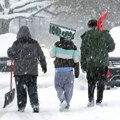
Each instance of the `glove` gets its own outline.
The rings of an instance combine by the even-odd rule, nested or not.
[[[75,78],[78,78],[79,76],[79,71],[75,70]]]
[[[43,67],[42,70],[45,74],[47,71],[47,67]]]
[[[10,58],[16,57],[15,56],[15,50],[14,52],[11,46],[9,49],[8,47],[7,53]]]
[[[75,63],[74,66],[74,72],[75,78],[78,78],[79,76],[79,63]]]
[[[78,78],[79,76],[80,75],[76,75],[75,73],[75,78]]]

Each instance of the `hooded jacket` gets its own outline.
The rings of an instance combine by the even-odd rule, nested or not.
[[[96,29],[91,29],[93,30],[90,30],[86,32],[81,36],[82,40],[81,49],[80,47],[81,51],[81,68],[85,71],[87,71],[87,69],[95,67],[99,67],[103,65],[104,66],[108,66],[109,62],[109,60],[108,62],[109,57],[108,53],[113,51],[115,49],[115,45],[114,41],[111,36],[107,30],[100,31]]]
[[[54,58],[55,57],[54,63],[55,67],[55,68],[66,67],[70,67],[74,68],[75,72],[75,77],[78,77],[79,75],[79,59],[80,55],[78,50],[77,52],[77,48],[72,41],[68,40],[63,39],[65,38],[60,38],[60,41],[57,41],[52,47],[50,52],[50,56]]]
[[[46,68],[47,63],[46,62],[44,54],[42,50],[37,41],[31,38],[31,35],[27,26],[22,26],[18,32],[17,36],[17,40],[13,43],[12,48],[11,46],[8,50],[8,56],[12,59],[14,60],[14,75],[36,75],[37,77],[38,73],[38,61],[39,61],[42,68],[42,69]]]

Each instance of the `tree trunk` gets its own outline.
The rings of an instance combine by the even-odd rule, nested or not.
[[[0,34],[8,33],[9,31],[9,25],[11,20],[0,20]]]

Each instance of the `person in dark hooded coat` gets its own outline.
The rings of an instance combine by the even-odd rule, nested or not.
[[[82,71],[86,71],[87,75],[88,85],[88,101],[89,99],[88,107],[94,106],[94,92],[96,85],[97,87],[97,95],[96,104],[100,106],[103,99],[103,95],[106,78],[107,70],[108,72],[109,57],[108,53],[113,51],[115,49],[115,45],[114,41],[111,36],[107,30],[99,31],[97,28],[97,20],[93,19],[88,22],[88,27],[91,29],[87,31],[80,37],[82,38],[81,51],[81,67]]]
[[[17,92],[17,99],[18,111],[24,111],[25,107],[26,107],[27,99],[27,90],[29,96],[31,105],[33,109],[33,112],[39,112],[39,104],[37,88],[37,84],[38,68],[38,61],[39,61],[43,72],[46,73],[47,71],[47,65],[45,57],[43,52],[40,46],[37,41],[31,38],[31,35],[28,27],[26,26],[22,26],[19,30],[17,34],[17,39],[13,44],[8,50],[8,56],[12,59],[10,60],[14,60],[14,74],[16,86]]]

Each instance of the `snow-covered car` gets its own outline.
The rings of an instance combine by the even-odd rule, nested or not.
[[[115,87],[120,87],[120,27],[115,27],[111,29],[110,32],[111,35],[114,40],[115,44],[116,44],[115,46],[115,50],[109,54],[109,68],[108,66],[109,72],[109,77],[107,78],[106,89],[109,89]]]
[[[7,55],[7,50],[10,46],[11,48],[11,46],[16,39],[16,35],[12,33],[8,33],[0,35],[0,42],[1,40],[0,49],[0,72],[9,72],[10,70],[11,61]]]

